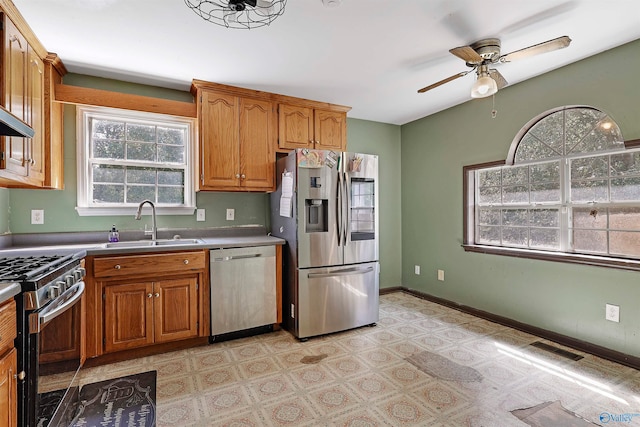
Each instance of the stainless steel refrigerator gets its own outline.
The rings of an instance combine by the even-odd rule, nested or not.
[[[277,190],[271,194],[271,233],[286,240],[284,263],[283,298],[283,326],[301,339],[373,324],[379,320],[379,278],[378,159],[376,155],[321,150],[297,149],[277,161]]]

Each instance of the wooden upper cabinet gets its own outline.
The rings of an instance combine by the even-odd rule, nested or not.
[[[268,191],[273,189],[275,184],[274,166],[275,160],[273,148],[275,144],[275,114],[273,102],[237,96],[213,91],[204,90],[199,92],[200,103],[199,108],[200,135],[199,150],[200,169],[199,190],[244,191]]]
[[[8,12],[2,14],[2,60],[3,104],[11,113],[31,126],[35,132],[32,138],[2,136],[2,157],[0,161],[0,185],[7,187],[46,188],[63,188],[62,176],[63,148],[62,133],[62,105],[54,106],[53,85],[60,82],[66,70],[55,54],[47,54],[37,41],[29,42],[36,38],[16,11],[12,11],[11,19]],[[25,28],[18,26],[16,22],[20,22]]]
[[[328,110],[288,104],[280,104],[278,109],[279,119],[279,143],[278,148],[286,150],[298,148],[327,149],[343,152],[346,148],[346,112]]]

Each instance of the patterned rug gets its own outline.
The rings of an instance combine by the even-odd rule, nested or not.
[[[415,366],[423,372],[435,377],[446,380],[472,382],[480,381],[484,378],[479,372],[472,368],[454,362],[440,355],[426,351],[423,351],[404,358],[409,362]]]
[[[520,409],[511,411],[512,414],[525,423],[532,427],[582,427],[597,426],[597,425],[564,408],[558,400],[551,402],[545,402],[530,408]]]
[[[156,422],[156,370],[85,385],[80,389],[80,397],[81,405],[71,427],[86,427],[90,426],[113,427],[135,426],[140,427],[154,427]]]

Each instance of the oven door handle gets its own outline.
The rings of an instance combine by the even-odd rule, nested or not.
[[[62,314],[79,301],[83,294],[85,286],[84,281],[79,281],[73,285],[63,293],[61,294],[59,298],[38,312],[33,313],[30,315],[29,324],[30,333],[33,334],[41,332],[44,327],[52,320]]]

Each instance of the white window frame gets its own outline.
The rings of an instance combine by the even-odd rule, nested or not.
[[[78,106],[76,114],[77,184],[77,203],[76,210],[80,216],[117,216],[134,215],[138,204],[123,204],[119,206],[107,206],[94,203],[90,198],[92,183],[91,169],[93,162],[90,156],[90,139],[89,118],[100,117],[115,120],[134,121],[138,123],[147,123],[157,125],[167,125],[185,127],[185,162],[183,166],[185,172],[184,181],[184,204],[175,206],[156,204],[156,215],[192,215],[196,208],[195,204],[194,171],[194,152],[193,147],[195,135],[195,119],[162,114],[103,107],[83,106]]]

